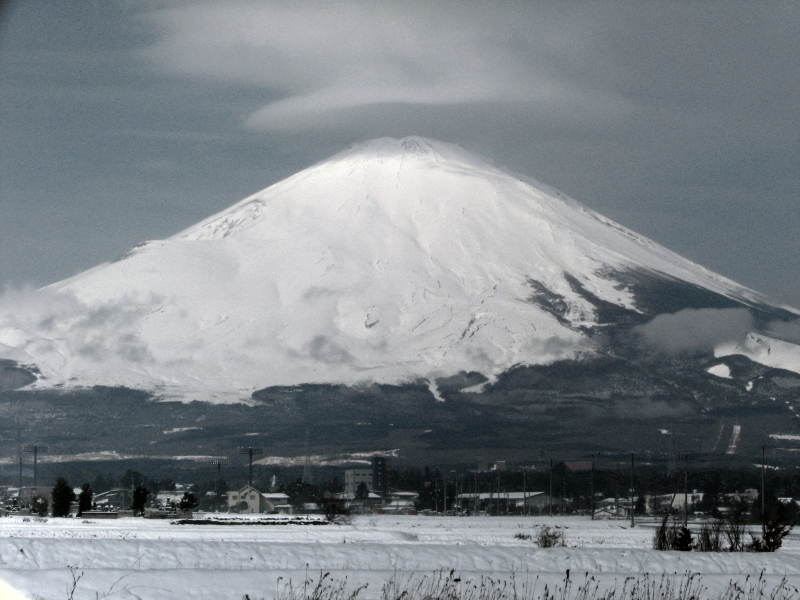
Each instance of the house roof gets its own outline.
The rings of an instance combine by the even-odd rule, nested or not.
[[[260,494],[261,492],[252,486],[248,485],[245,485],[244,487],[238,490],[231,490],[227,492],[229,494],[234,493],[243,494],[248,493],[251,491],[253,491]]]
[[[286,502],[289,498],[288,494],[277,492],[275,493],[261,493],[261,496],[266,499],[273,502]]]
[[[497,493],[481,493],[477,494],[477,498],[480,500],[494,500],[498,499],[503,500],[516,500],[529,499],[535,497],[544,495],[544,492],[503,492],[499,494]],[[465,493],[457,495],[458,499],[474,500],[476,497],[476,493]]]

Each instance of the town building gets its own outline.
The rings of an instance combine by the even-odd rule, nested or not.
[[[416,514],[416,503],[420,495],[416,492],[390,491],[386,497],[385,501],[382,505],[382,512],[396,514]]]
[[[660,495],[646,496],[646,505],[648,510],[656,514],[663,514],[669,511],[673,511],[684,512],[687,508],[690,512],[694,511],[695,507],[702,502],[705,494],[696,490],[683,494],[685,493],[681,492]]]
[[[249,485],[247,485],[239,490],[231,491],[227,492],[227,507],[229,512],[246,513],[276,513],[291,514],[294,509],[288,504],[289,496],[283,493],[275,492],[263,493]]]
[[[373,470],[370,468],[360,468],[358,469],[349,469],[345,470],[344,481],[344,492],[347,498],[351,498],[355,497],[357,490],[362,483],[366,485],[368,491],[373,491]]]
[[[374,456],[372,459],[372,476],[373,478],[371,491],[384,496],[389,492],[390,480],[390,461],[389,457],[379,456]]]
[[[543,492],[530,491],[532,492],[515,492],[465,493],[459,494],[456,498],[457,507],[463,510],[486,512],[490,514],[537,514],[550,508],[551,500],[550,496]],[[556,509],[559,505],[559,498],[551,502]]]
[[[344,492],[347,497],[354,497],[359,487],[362,483],[366,486],[367,491],[376,493],[380,496],[385,496],[390,489],[390,472],[391,466],[389,457],[379,456],[373,456],[370,467],[355,468],[345,470],[344,483]]]

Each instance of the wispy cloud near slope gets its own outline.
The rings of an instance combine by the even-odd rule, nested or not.
[[[659,315],[638,329],[647,342],[659,349],[670,353],[699,350],[711,350],[721,342],[737,342],[743,339],[747,333],[753,330],[753,321],[748,309],[686,309],[676,313]]]

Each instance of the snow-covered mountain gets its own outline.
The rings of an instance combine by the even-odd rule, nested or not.
[[[166,397],[223,401],[248,397],[253,390],[269,386],[321,382],[402,382],[448,376],[463,371],[477,371],[491,377],[517,364],[541,364],[596,352],[594,333],[608,324],[643,322],[656,314],[690,308],[770,307],[764,297],[689,261],[547,187],[491,165],[455,145],[418,138],[376,140],[354,146],[244,200],[169,239],[142,243],[120,258],[43,289],[32,296],[7,294],[0,309],[0,357],[39,367],[40,377],[33,387],[119,385],[160,391]]]

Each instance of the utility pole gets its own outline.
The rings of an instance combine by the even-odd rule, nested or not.
[[[635,525],[634,514],[634,454],[635,453],[631,452],[630,463],[630,505],[631,525],[632,529]]]
[[[688,527],[688,464],[689,456],[685,454],[684,458],[685,462],[684,467],[684,527]]]
[[[131,477],[130,498],[131,502],[130,505],[132,509],[132,503],[136,487],[136,480],[135,473],[137,472],[133,471]],[[124,504],[123,506],[123,510],[125,508]]]
[[[305,433],[304,458],[303,470],[302,477],[302,481],[304,484],[309,482],[309,467],[308,441],[309,431],[306,426]]]
[[[247,454],[249,457],[249,484],[252,488],[253,472],[253,454],[262,454],[263,449],[259,447],[239,447],[239,454]]]
[[[523,468],[523,512],[524,516],[527,516],[528,512],[527,498],[526,493],[526,472]]]
[[[39,453],[47,453],[49,450],[48,446],[42,445],[29,445],[24,447],[25,452],[32,452],[34,456],[34,467],[33,471],[34,481],[33,483],[34,487],[37,487],[37,458]]]
[[[498,470],[497,481],[497,493],[496,508],[496,512],[497,516],[500,516],[500,497],[501,493],[500,482],[500,473]]]
[[[553,460],[551,457],[550,462],[549,485],[549,516],[552,517],[553,515]]]
[[[595,513],[594,502],[594,469],[595,465],[594,460],[594,455],[592,455],[591,467],[590,474],[590,500],[591,520],[594,520]]]
[[[477,475],[477,468],[474,472],[474,486],[475,492],[473,509],[477,516],[478,511],[479,503],[478,480]]]
[[[21,490],[23,483],[23,461],[21,437],[21,430],[18,429],[17,436],[18,453],[19,475],[19,490]],[[19,498],[19,492],[18,493],[18,500]]]
[[[765,503],[765,453],[766,445],[761,445],[762,462],[761,475],[761,510],[762,532],[762,540],[764,540],[766,536],[766,526]]]

